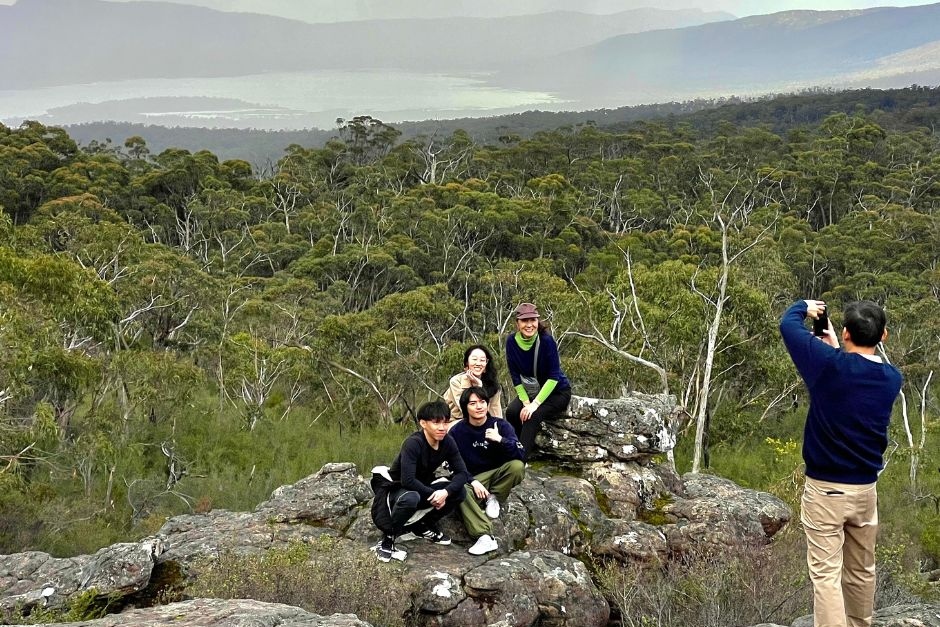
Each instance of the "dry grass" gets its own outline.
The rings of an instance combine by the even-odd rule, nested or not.
[[[296,606],[317,614],[352,613],[373,624],[391,627],[406,627],[411,624],[413,588],[404,578],[402,569],[378,562],[373,554],[366,549],[342,544],[324,535],[315,545],[296,544],[284,550],[273,550],[260,554],[244,555],[226,552],[197,566],[198,577],[185,591],[191,597],[247,598]]]

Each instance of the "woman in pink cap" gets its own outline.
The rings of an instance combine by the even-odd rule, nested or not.
[[[508,369],[518,396],[507,407],[506,418],[516,431],[528,457],[534,448],[536,435],[543,420],[552,419],[566,411],[571,397],[570,382],[562,371],[556,342],[540,319],[539,311],[533,303],[522,303],[515,309],[516,331],[507,338],[506,353]]]

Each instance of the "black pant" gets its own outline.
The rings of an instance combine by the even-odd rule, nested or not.
[[[507,408],[505,418],[513,427],[524,448],[524,458],[528,459],[535,447],[535,438],[543,421],[553,419],[567,411],[571,396],[571,389],[567,388],[560,390],[556,388],[528,419],[524,424],[520,418],[520,413],[523,407],[522,401],[518,398],[514,399]]]
[[[427,500],[422,498],[418,492],[404,489],[400,489],[388,495],[394,537],[402,535],[403,529],[408,520],[420,509],[431,508],[428,512],[422,516],[417,524],[424,527],[436,528],[436,522],[456,509],[465,496],[465,491],[461,490],[456,496],[448,496],[443,507],[439,509],[433,508]]]

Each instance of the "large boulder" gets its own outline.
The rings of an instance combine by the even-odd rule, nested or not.
[[[609,621],[609,607],[584,564],[600,558],[626,564],[681,557],[683,553],[767,542],[791,517],[781,500],[708,475],[677,475],[668,464],[655,464],[656,457],[674,446],[677,409],[673,397],[636,394],[620,400],[573,399],[570,416],[543,424],[538,461],[508,499],[493,527],[501,548],[484,556],[470,556],[466,550],[473,542],[457,515],[442,520],[442,528],[455,539],[452,546],[437,546],[421,540],[399,544],[409,552],[405,563],[391,563],[413,584],[419,622],[426,625],[559,625],[602,627]],[[294,542],[312,543],[326,535],[337,539],[332,550],[361,553],[380,538],[370,519],[371,490],[353,463],[333,463],[293,484],[279,488],[252,512],[219,511],[173,517],[151,539],[125,550],[119,544],[96,554],[58,561],[34,553],[6,557],[0,572],[0,607],[61,603],[93,585],[103,595],[131,595],[117,607],[152,605],[164,590],[200,576],[200,569],[223,552],[254,553],[287,548]],[[265,604],[250,608],[264,612],[253,625],[327,625],[295,608],[273,610]],[[246,610],[246,606],[196,601],[180,607],[178,625],[216,624],[191,620],[201,607],[208,617]],[[152,608],[152,613],[135,614],[142,625],[156,624],[163,610]],[[109,618],[103,625],[132,624],[125,613]],[[120,557],[128,552],[138,557],[139,563]],[[337,553],[337,560],[355,556]]]
[[[653,455],[671,451],[676,445],[676,425],[679,413],[674,397],[667,395],[651,395],[634,393],[627,397],[616,399],[600,399],[572,396],[567,416],[544,422],[537,439],[539,457],[573,465],[599,461],[629,461],[646,459]]]
[[[343,531],[351,524],[359,507],[371,501],[372,493],[370,486],[358,472],[355,465],[350,463],[333,463],[326,465],[318,472],[291,485],[283,486],[275,490],[269,500],[257,505],[255,512],[273,522],[299,522],[318,527],[327,527]]]
[[[672,497],[663,497],[658,507],[646,515],[657,521],[666,537],[670,552],[674,555],[711,552],[719,555],[736,546],[762,546],[790,520],[791,514],[788,506],[773,495],[740,487],[728,480],[711,475],[689,473],[684,476],[680,493]]]
[[[586,567],[581,562],[554,551],[518,551],[507,556],[491,560],[467,572],[463,578],[466,597],[440,621],[431,621],[427,623],[458,627],[482,627],[496,624],[507,627],[523,627],[536,624],[573,627],[590,626],[606,626],[609,620],[609,606],[592,581]]]
[[[226,550],[246,552],[286,548],[293,542],[309,543],[323,535],[338,537],[348,530],[371,501],[371,489],[352,463],[330,463],[317,472],[293,484],[276,488],[270,499],[258,505],[254,512],[235,512],[216,510],[205,514],[176,516],[167,521],[156,535],[168,549],[157,560],[158,566],[172,565],[185,573],[196,561]]]
[[[164,551],[164,543],[158,539],[152,538],[136,543],[122,543],[103,548],[92,555],[85,555],[69,558],[55,558],[43,552],[29,552],[0,556],[0,610],[7,614],[17,610],[28,612],[32,607],[55,608],[63,606],[71,599],[81,594],[89,593],[100,599],[125,596],[139,592],[148,585],[155,562]]]

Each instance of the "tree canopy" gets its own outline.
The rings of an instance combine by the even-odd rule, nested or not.
[[[710,415],[711,442],[733,437],[787,408],[797,380],[777,337],[776,319],[797,298],[822,298],[831,304],[836,324],[842,304],[865,297],[886,306],[894,336],[887,353],[904,371],[912,392],[937,407],[929,377],[938,367],[940,152],[935,128],[910,123],[936,114],[936,104],[904,110],[900,97],[893,108],[834,114],[782,132],[773,124],[741,124],[756,104],[716,109],[689,117],[600,128],[590,122],[482,143],[459,129],[446,136],[411,136],[366,115],[342,122],[336,136],[321,146],[291,145],[270,171],[254,172],[246,162],[178,148],[152,153],[141,136],[130,136],[118,146],[80,148],[64,131],[29,122],[16,129],[0,126],[0,481],[21,494],[41,488],[51,503],[75,484],[96,504],[85,509],[127,527],[164,508],[195,506],[201,484],[167,473],[168,461],[188,460],[188,473],[205,477],[243,469],[193,436],[211,422],[231,453],[268,424],[326,416],[351,427],[409,421],[417,405],[442,393],[468,342],[484,342],[499,358],[516,302],[536,301],[559,341],[562,359],[577,394],[608,397],[629,390],[675,393],[691,417]],[[30,531],[0,528],[0,550],[31,543]],[[798,108],[789,98],[776,106]]]

